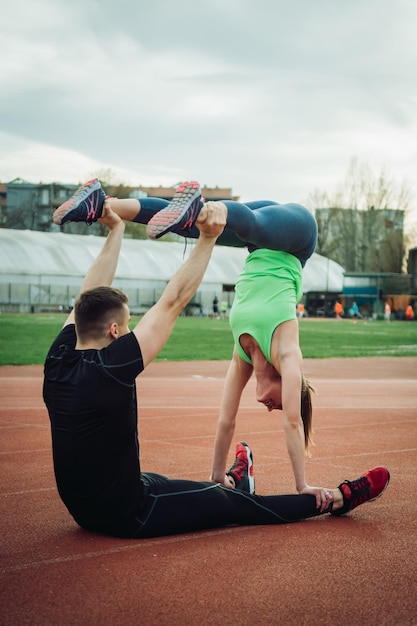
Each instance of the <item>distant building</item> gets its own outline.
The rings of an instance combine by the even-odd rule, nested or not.
[[[73,305],[72,298],[78,292],[85,274],[102,247],[103,241],[101,237],[74,235],[61,232],[45,233],[27,230],[15,231],[0,228],[0,312],[25,312],[32,311],[67,310]],[[139,242],[124,238],[114,285],[124,290],[129,295],[129,306],[134,313],[142,313],[157,301],[173,273],[184,261],[184,243],[147,240]],[[212,311],[212,300],[216,294],[220,302],[225,300],[230,308],[234,298],[234,286],[248,253],[246,248],[215,246],[206,273],[188,309],[188,313],[199,316],[201,307],[206,314]],[[333,262],[313,254],[303,271],[303,285],[305,298],[311,293],[339,294],[343,287],[343,269]],[[187,255],[195,244],[190,239]],[[316,314],[312,308],[310,315]]]
[[[35,184],[18,178],[10,182],[0,184],[0,227],[5,228],[49,232],[54,232],[61,230],[51,220],[54,210],[75,192],[80,184],[44,183]],[[176,191],[176,187],[134,187],[122,185],[114,186],[109,185],[105,190],[111,196],[122,198],[134,197],[139,199],[145,197],[158,197],[171,201]],[[215,188],[202,187],[202,196],[210,200],[238,200],[238,196],[233,196],[231,188]],[[71,223],[65,226],[65,232],[75,234],[99,234],[101,227],[98,223],[88,228],[85,224]]]
[[[343,266],[347,271],[356,272],[387,272],[401,273],[405,254],[404,243],[404,218],[405,212],[401,210],[372,208],[365,210],[334,208],[323,208],[314,210],[319,228],[318,244],[316,252],[334,260]]]
[[[2,228],[18,229],[22,230],[26,229],[38,231],[49,231],[54,228],[51,219],[53,211],[63,202],[73,194],[78,185],[67,185],[58,183],[34,184],[18,178],[0,186],[0,224]]]
[[[412,276],[408,274],[385,273],[379,272],[345,272],[342,300],[345,309],[351,306],[354,300],[359,305],[360,312],[366,317],[375,316],[383,318],[385,302],[390,304],[393,315],[397,318],[402,319],[406,308],[409,303],[414,301],[412,285]]]
[[[407,265],[407,270],[411,276],[412,288],[413,293],[417,294],[417,247],[410,250],[409,249],[409,253]]]
[[[7,189],[6,185],[4,183],[0,183],[0,216],[2,210],[5,206],[6,205]]]

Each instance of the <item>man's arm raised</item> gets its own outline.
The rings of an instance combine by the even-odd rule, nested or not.
[[[164,346],[171,333],[178,316],[189,302],[195,293],[206,271],[216,240],[223,231],[226,223],[226,208],[222,206],[212,205],[208,211],[203,223],[196,223],[200,231],[200,236],[189,257],[177,271],[168,284],[159,300],[143,317],[138,323],[133,331],[137,338],[141,349],[145,368],[154,359]]]
[[[111,286],[115,275],[125,228],[125,224],[117,214],[112,211],[109,201],[105,201],[103,208],[103,212],[101,217],[98,221],[107,226],[110,230],[104,242],[104,244],[99,254],[89,269],[83,281],[80,289],[80,293],[99,286]],[[70,313],[64,325],[73,324],[75,320],[74,308]]]

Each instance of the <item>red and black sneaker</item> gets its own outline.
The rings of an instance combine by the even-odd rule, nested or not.
[[[233,478],[235,485],[235,489],[243,491],[252,494],[255,492],[255,485],[253,465],[253,457],[252,452],[248,445],[244,442],[239,442],[236,446],[236,458],[234,464],[226,474],[229,475]]]
[[[174,232],[178,234],[186,234],[195,223],[203,205],[201,198],[200,184],[194,180],[190,182],[185,182],[178,187],[174,196],[169,205],[155,214],[149,221],[146,227],[146,231],[149,238],[156,239],[161,237],[169,232]]]
[[[346,480],[338,487],[342,493],[344,503],[341,509],[330,512],[336,516],[344,514],[352,510],[363,503],[372,501],[380,497],[387,487],[390,479],[390,474],[387,468],[383,467],[377,467],[370,470],[360,477],[355,480],[351,481]]]
[[[84,184],[76,191],[72,197],[57,208],[54,213],[52,218],[54,222],[59,225],[69,222],[84,222],[90,225],[94,222],[101,216],[104,203],[106,197],[104,192],[98,179],[94,178]]]

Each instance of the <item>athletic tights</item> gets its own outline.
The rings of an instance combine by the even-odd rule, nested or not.
[[[294,203],[280,204],[267,200],[261,200],[244,204],[233,201],[222,201],[228,209],[227,223],[224,231],[216,242],[221,245],[240,247],[248,247],[250,252],[257,248],[265,248],[290,253],[297,257],[303,266],[314,251],[317,243],[317,223],[312,213],[302,205]],[[170,202],[157,198],[145,198],[140,200],[140,210],[133,221],[146,225],[153,215],[167,206]],[[198,228],[194,226],[184,231],[173,231],[185,237],[198,238],[199,234]]]
[[[183,480],[173,480],[161,475],[152,473],[143,473],[142,477],[145,487],[145,505],[137,519],[137,528],[131,534],[138,538],[152,537],[196,531],[233,525],[264,525],[289,523],[320,515],[320,510],[316,508],[315,496],[309,495],[273,495],[267,496],[253,495],[214,483]]]

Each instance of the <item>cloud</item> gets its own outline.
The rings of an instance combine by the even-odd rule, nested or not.
[[[398,179],[410,177],[410,186],[414,185],[416,161],[417,41],[415,37],[417,6],[410,0],[375,0],[343,2],[339,0],[227,0],[154,0],[148,3],[143,0],[74,0],[70,3],[63,0],[17,0],[3,8],[0,48],[0,74],[2,78],[2,97],[0,103],[0,179],[4,181],[20,176],[32,180],[78,180],[95,170],[110,168],[130,184],[171,184],[187,178],[198,178],[204,184],[230,187],[244,199],[266,197],[283,201],[304,201],[315,188],[329,189],[340,183],[353,156],[365,160],[376,169],[386,166]]]

